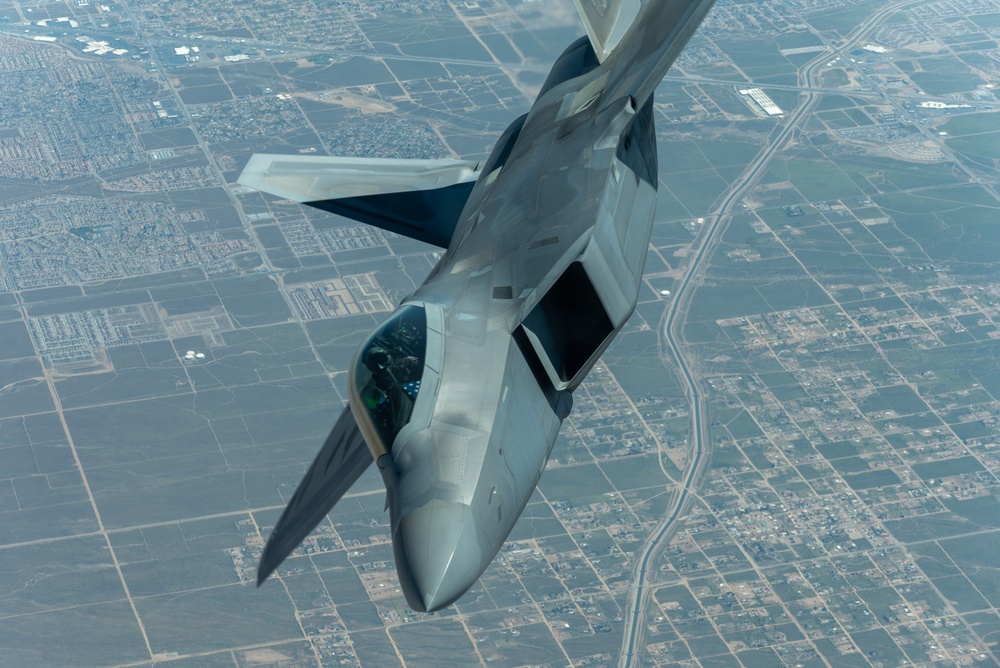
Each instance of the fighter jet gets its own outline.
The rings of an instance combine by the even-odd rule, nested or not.
[[[359,347],[349,369],[349,403],[272,532],[259,564],[258,585],[294,550],[373,461],[384,478],[398,578],[408,604],[416,611],[435,612],[453,603],[473,585],[495,557],[536,487],[559,431],[572,406],[572,395],[635,309],[654,213],[658,172],[652,105],[654,89],[711,7],[713,0],[575,0],[587,33],[561,53],[529,111],[507,127],[486,162],[253,155],[238,183],[341,215],[447,249],[426,280]]]

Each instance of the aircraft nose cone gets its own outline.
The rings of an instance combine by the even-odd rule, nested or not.
[[[401,584],[410,606],[419,611],[433,612],[449,605],[463,595],[475,582],[481,571],[482,554],[476,538],[476,528],[469,507],[463,504],[435,500],[403,517],[393,541],[396,554],[396,562]]]

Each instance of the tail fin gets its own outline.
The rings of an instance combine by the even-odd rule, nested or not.
[[[591,42],[599,61],[603,63],[618,45],[639,14],[642,4],[640,0],[574,0]]]
[[[587,29],[589,39],[600,61],[610,66],[611,71],[602,98],[609,103],[630,95],[640,108],[645,103],[713,5],[714,0],[575,0]]]

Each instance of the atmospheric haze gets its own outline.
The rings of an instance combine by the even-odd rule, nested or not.
[[[558,54],[585,33],[572,3],[564,0],[156,4],[130,1],[123,4],[0,2],[0,81],[7,94],[0,111],[0,663],[21,666],[407,666],[472,665],[997,666],[999,508],[998,497],[1000,258],[996,55],[1000,10],[991,0],[718,2],[652,99],[659,167],[656,210],[635,313],[578,389],[537,488],[492,564],[455,604],[433,615],[412,612],[397,581],[383,481],[373,466],[260,590],[255,573],[265,540],[348,399],[348,367],[357,346],[426,278],[440,256],[431,246],[243,187],[236,181],[253,153],[485,161],[504,128],[529,108]]]

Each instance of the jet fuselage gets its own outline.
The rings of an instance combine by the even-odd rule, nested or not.
[[[410,606],[428,612],[447,606],[468,591],[493,559],[534,491],[571,403],[571,394],[634,310],[654,214],[657,171],[651,95],[638,108],[631,94],[609,99],[604,95],[615,60],[597,63],[586,37],[565,51],[527,117],[511,126],[486,163],[462,213],[449,248],[425,283],[400,306],[399,312],[422,309],[428,332],[423,375],[405,426],[388,441],[361,398],[365,384],[372,385],[368,350],[387,348],[385,340],[363,344],[352,368],[352,409],[387,484],[398,575]]]
[[[472,161],[320,158],[259,154],[250,158],[239,183],[447,248],[429,277],[360,347],[350,367],[349,410],[342,415],[273,530],[261,558],[257,582],[261,584],[312,530],[374,459],[385,481],[397,569],[408,603],[418,611],[438,611],[464,595],[494,558],[532,494],[572,402],[572,394],[634,311],[653,220],[658,176],[652,92],[709,9],[713,0],[575,0],[588,33],[559,56],[530,111],[507,128],[481,170]]]

